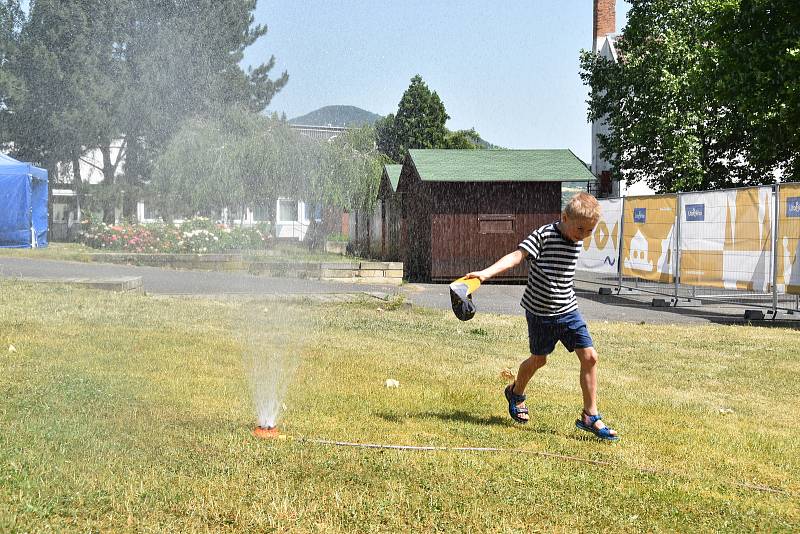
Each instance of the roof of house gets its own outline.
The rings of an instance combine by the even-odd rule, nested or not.
[[[555,182],[586,181],[595,179],[588,167],[570,149],[490,150],[466,149],[462,150],[448,149],[410,149],[406,163],[414,166],[422,181],[445,182],[535,182],[542,181]]]
[[[388,165],[384,165],[384,173],[387,177],[391,185],[392,191],[396,191],[400,177],[402,165],[396,164]]]
[[[610,34],[606,35],[598,52],[600,56],[610,59],[615,63],[619,62],[617,47],[618,41],[622,38],[622,34]]]

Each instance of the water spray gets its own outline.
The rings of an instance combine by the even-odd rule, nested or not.
[[[243,303],[241,315],[246,319],[238,321],[235,327],[242,346],[243,367],[247,376],[257,417],[255,426],[251,432],[254,437],[261,439],[286,438],[280,432],[277,425],[281,411],[287,409],[282,401],[286,393],[288,385],[298,365],[310,331],[315,329],[305,309],[294,306],[283,306],[279,308],[265,308],[257,301]]]

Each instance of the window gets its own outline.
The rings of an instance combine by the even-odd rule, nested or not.
[[[514,221],[516,217],[512,214],[478,214],[478,234],[500,234],[513,233]]]
[[[148,220],[155,220],[160,218],[160,215],[157,209],[150,203],[144,203],[143,215],[143,219]]]
[[[269,218],[269,214],[267,208],[267,206],[262,204],[263,205],[257,205],[252,209],[253,215],[253,219],[256,221],[267,221]]]
[[[278,201],[278,220],[281,222],[296,222],[298,219],[298,206],[297,202],[293,200],[282,199]]]
[[[322,212],[321,205],[313,205],[306,203],[305,206],[305,220],[311,221],[315,220],[317,221],[321,220],[322,216]]]

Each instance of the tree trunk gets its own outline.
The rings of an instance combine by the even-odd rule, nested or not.
[[[82,179],[80,167],[80,152],[76,149],[73,153],[72,161],[73,173],[73,190],[75,194],[76,204],[75,222],[78,226],[78,229],[82,231],[81,221],[82,219],[81,207],[82,193]],[[68,228],[68,232],[71,236],[72,233]]]
[[[53,220],[53,186],[58,173],[57,164],[54,162],[45,165],[48,173],[47,198],[48,242],[48,244],[52,235],[51,231]]]
[[[114,167],[111,162],[110,153],[110,144],[104,144],[99,147],[103,158],[103,186],[108,187],[113,186],[115,181],[114,172]],[[103,207],[103,221],[107,224],[115,224],[115,214],[116,200],[113,201],[107,201]]]

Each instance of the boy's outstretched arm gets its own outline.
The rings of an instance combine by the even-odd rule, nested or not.
[[[524,260],[528,253],[522,249],[518,249],[501,258],[491,266],[479,271],[472,272],[465,275],[465,278],[479,278],[482,283],[494,276],[517,266]]]

